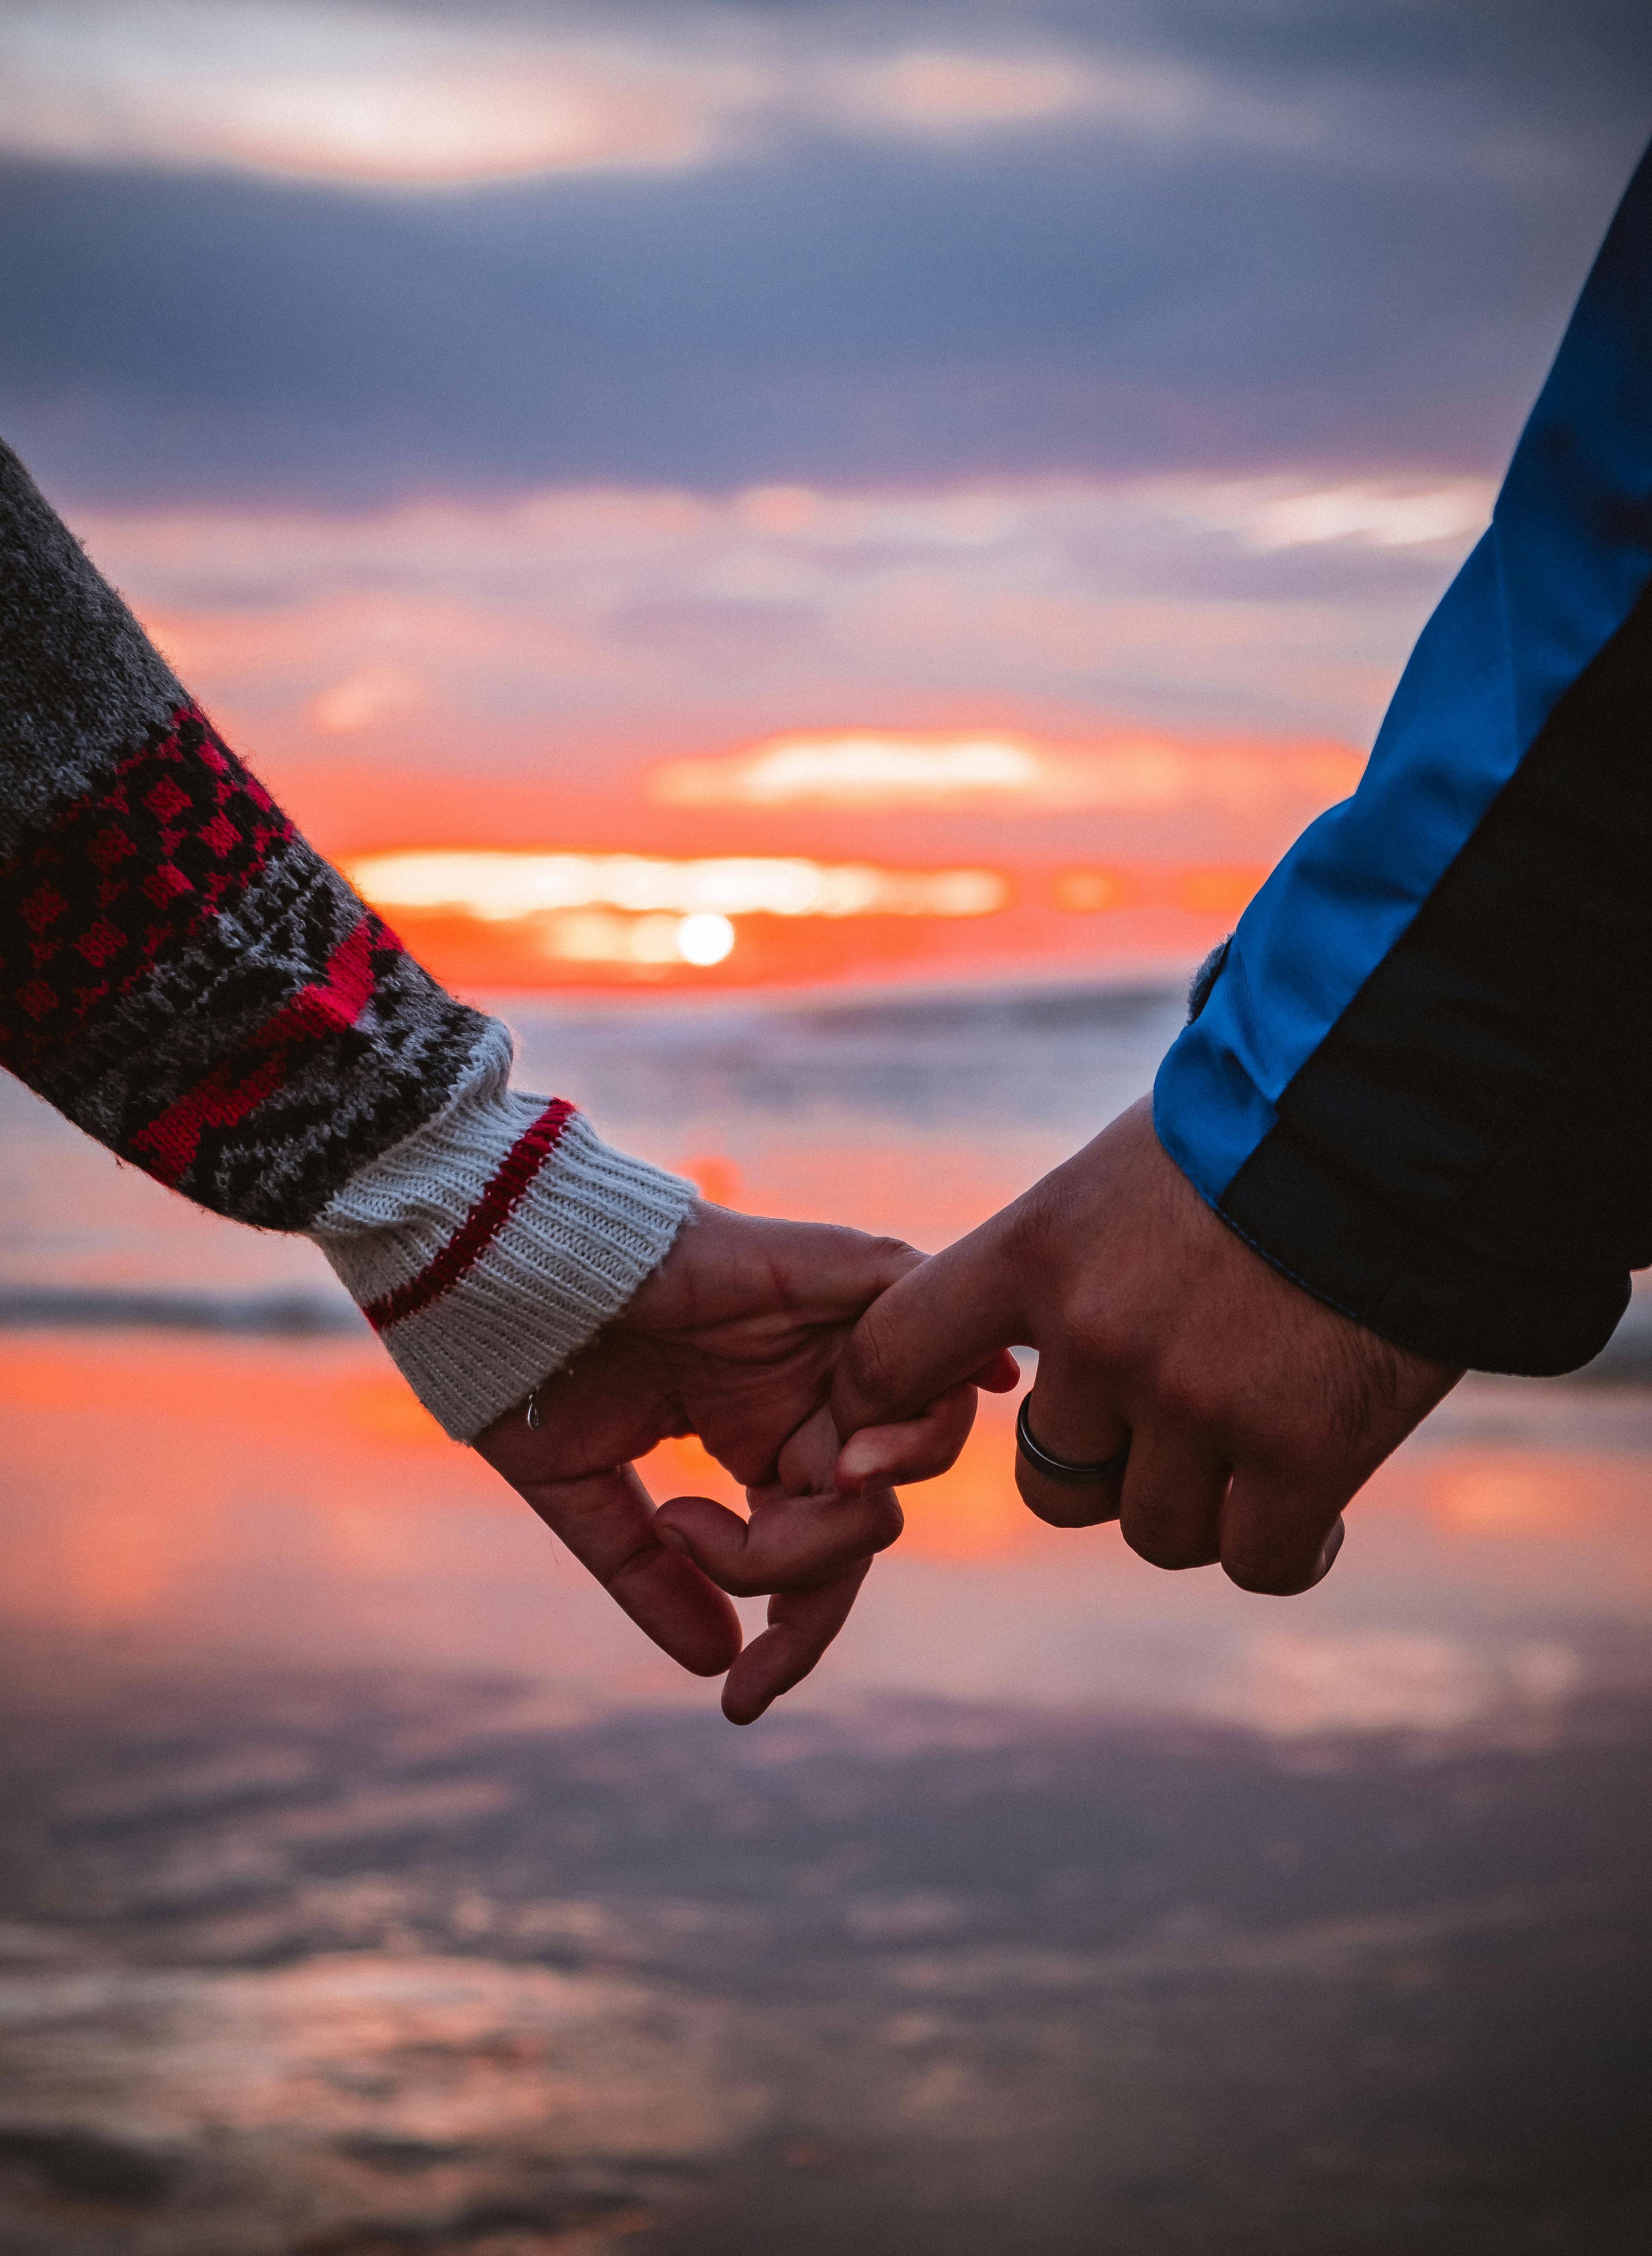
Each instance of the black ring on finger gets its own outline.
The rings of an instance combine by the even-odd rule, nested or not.
[[[1021,1399],[1016,1423],[1017,1447],[1036,1472],[1065,1485],[1098,1485],[1122,1476],[1129,1458],[1130,1443],[1107,1459],[1089,1463],[1073,1462],[1050,1454],[1037,1442],[1031,1431],[1028,1415],[1030,1394]]]

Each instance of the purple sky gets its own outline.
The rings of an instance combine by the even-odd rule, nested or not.
[[[1366,746],[1413,637],[1473,538],[1614,201],[1652,125],[1652,46],[1641,0],[1160,0],[877,5],[388,5],[367,0],[0,0],[0,429],[25,455],[208,701],[327,842],[567,836],[718,852],[759,819],[666,807],[653,768],[801,730],[1006,730],[1070,752],[1136,737]],[[827,811],[763,816],[765,841],[849,854],[1271,857],[1316,807],[1297,787],[1239,789],[1232,760],[1158,801],[1119,775],[1094,774],[1078,825],[1050,787],[966,810],[921,798],[858,822]]]

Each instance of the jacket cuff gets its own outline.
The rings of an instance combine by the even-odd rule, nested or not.
[[[508,1089],[509,1039],[500,1026],[488,1070],[440,1115],[356,1174],[308,1230],[424,1404],[452,1437],[467,1442],[564,1363],[623,1309],[666,1256],[697,1195],[695,1185],[604,1144],[574,1106]]]

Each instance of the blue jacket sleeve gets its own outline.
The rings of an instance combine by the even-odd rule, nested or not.
[[[1304,833],[1243,917],[1201,1010],[1166,1057],[1154,1088],[1155,1124],[1166,1149],[1224,1220],[1307,1289],[1400,1343],[1452,1364],[1540,1375],[1577,1366],[1605,1343],[1627,1303],[1629,1271],[1652,1262],[1652,152],[1620,205],[1502,487],[1490,526],[1425,628],[1402,677],[1358,792]]]

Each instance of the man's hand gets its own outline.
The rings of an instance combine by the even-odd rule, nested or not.
[[[851,1497],[831,1491],[838,1436],[822,1408],[843,1342],[869,1301],[923,1260],[910,1246],[847,1229],[755,1217],[697,1203],[664,1262],[621,1315],[537,1392],[541,1426],[530,1429],[521,1404],[485,1429],[475,1447],[566,1543],[639,1626],[688,1670],[707,1675],[730,1671],[723,1707],[732,1721],[749,1722],[811,1669],[845,1619],[872,1558],[900,1532],[901,1512],[891,1488],[862,1483]],[[693,1433],[748,1488],[750,1521],[705,1498],[675,1498],[657,1514],[632,1463],[662,1439]],[[899,1433],[904,1478],[924,1477],[953,1462],[974,1419],[974,1389],[955,1385]],[[768,1631],[743,1653],[740,1624],[725,1593],[775,1592]],[[986,1383],[1013,1384],[1001,1369]]]
[[[1082,1487],[1055,1482],[1018,1456],[1017,1484],[1031,1510],[1054,1525],[1086,1525],[1117,1517],[1130,1546],[1152,1563],[1176,1569],[1217,1562],[1246,1590],[1288,1595],[1310,1588],[1328,1571],[1342,1540],[1341,1508],[1462,1374],[1396,1348],[1292,1285],[1211,1213],[1159,1145],[1145,1098],[1083,1150],[978,1230],[895,1285],[864,1317],[840,1364],[832,1405],[838,1429],[850,1435],[836,1470],[840,1486],[901,1478],[902,1429],[888,1425],[1013,1342],[1036,1345],[1041,1358],[1027,1419],[1041,1449],[1070,1462],[1098,1463],[1129,1447],[1123,1476]]]

